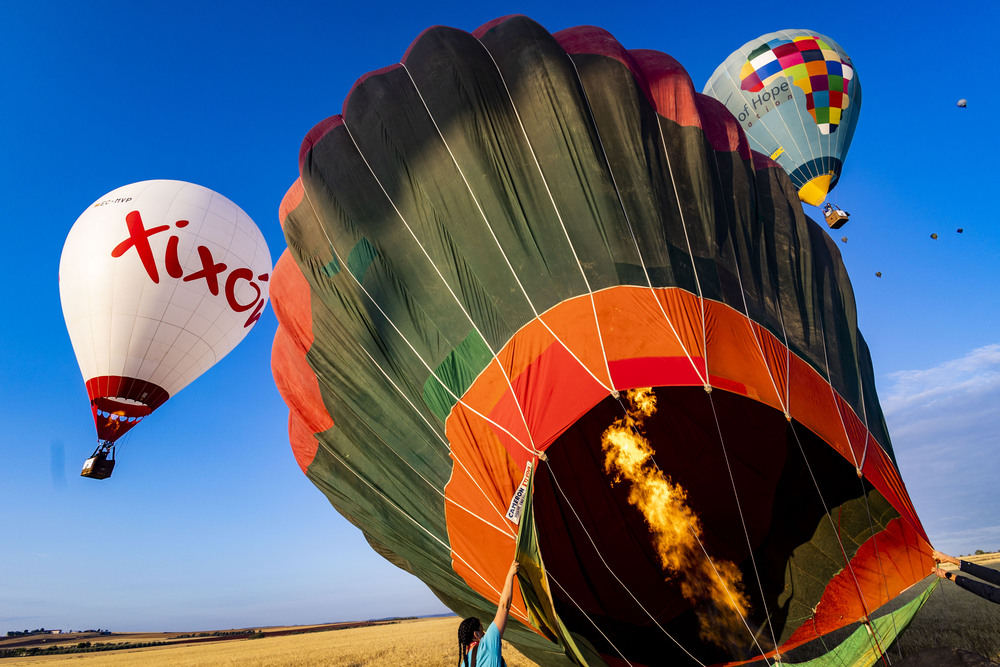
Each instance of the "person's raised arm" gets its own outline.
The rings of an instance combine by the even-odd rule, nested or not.
[[[948,562],[956,565],[960,565],[961,561],[954,557],[943,553],[936,550],[932,551],[932,556],[935,561],[942,562]]]
[[[513,598],[513,581],[519,566],[518,562],[515,560],[511,565],[506,577],[504,587],[498,605],[498,609],[493,622],[496,626],[499,634],[502,638],[507,622],[510,608]]]

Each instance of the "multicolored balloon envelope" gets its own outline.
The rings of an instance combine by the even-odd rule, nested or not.
[[[387,559],[419,577],[456,613],[491,620],[511,559],[521,563],[507,638],[540,664],[643,665],[766,662],[860,620],[868,623],[837,649],[840,660],[885,648],[914,612],[913,606],[877,620],[875,609],[927,575],[931,548],[898,473],[876,392],[868,348],[857,329],[854,295],[835,242],[803,212],[787,174],[765,156],[751,152],[737,119],[713,98],[697,93],[683,67],[662,52],[626,49],[604,30],[583,26],[551,34],[526,17],[507,17],[469,33],[445,27],[430,28],[411,44],[402,61],[359,78],[338,114],[317,124],[301,144],[300,174],[279,209],[289,249],[277,263],[272,293],[279,324],[271,356],[275,382],[288,405],[291,448],[304,473]],[[605,443],[613,426],[645,441],[638,473],[624,471],[629,454],[615,454]]]
[[[123,186],[98,199],[76,220],[65,242],[59,269],[60,296],[67,327],[87,388],[99,440],[109,445],[222,358],[240,342],[258,320],[267,300],[272,260],[263,236],[248,215],[230,200],[202,186],[174,180],[150,180]]]
[[[743,45],[723,62],[708,81],[703,92],[721,101],[738,120],[748,139],[752,149],[768,155],[788,172],[803,202],[818,206],[837,182],[856,127],[861,105],[861,86],[854,64],[842,48],[830,38],[813,31],[794,29],[766,34]]]

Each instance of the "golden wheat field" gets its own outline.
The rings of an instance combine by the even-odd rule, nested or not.
[[[67,667],[239,667],[312,667],[319,664],[334,667],[348,667],[368,665],[448,666],[458,664],[457,631],[460,620],[456,617],[402,621],[396,624],[249,640],[238,640],[199,645],[166,646],[124,651],[3,659],[2,667],[52,665]],[[535,665],[504,641],[503,655],[509,667],[531,667]]]
[[[311,667],[318,664],[340,667],[392,665],[437,666],[448,667],[457,664],[457,630],[460,620],[456,617],[399,621],[393,624],[245,640],[157,647],[109,652],[16,658],[0,660],[0,667],[59,665],[63,667],[226,667]],[[898,643],[889,649],[890,658],[908,657],[929,649],[947,647],[968,649],[1000,663],[1000,607],[963,590],[949,581],[941,584]],[[535,665],[504,641],[504,657],[509,667],[531,667]],[[901,605],[925,589],[933,579],[929,578],[895,600],[890,606]],[[795,661],[815,657],[800,654]],[[854,628],[844,628],[845,636]]]

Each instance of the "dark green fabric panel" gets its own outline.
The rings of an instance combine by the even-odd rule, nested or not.
[[[490,296],[513,328],[519,328],[552,305],[585,291],[582,277],[558,222],[541,173],[501,74],[487,50],[469,34],[446,28],[434,28],[412,47],[405,66],[420,90],[421,101],[431,113],[448,147],[449,156],[419,177],[431,180],[434,190],[454,188],[468,192],[474,204],[456,215],[451,231],[467,261],[480,277]],[[509,335],[499,330],[494,336],[502,344]]]
[[[802,622],[811,617],[829,581],[846,567],[846,563],[855,555],[862,544],[872,537],[872,531],[880,532],[899,515],[877,491],[869,490],[866,497],[851,499],[830,508],[830,516],[823,516],[818,521],[812,538],[794,550],[786,565],[785,576],[786,584],[784,593],[778,597],[778,602],[787,619],[779,641],[785,642]],[[869,518],[868,506],[872,512]]]
[[[450,296],[441,294],[439,278],[404,226],[392,203],[384,196],[381,186],[366,166],[346,128],[342,124],[328,132],[309,152],[308,169],[301,177],[307,200],[303,203],[314,210],[318,228],[308,232],[285,225],[290,246],[306,245],[296,237],[304,232],[314,235],[306,251],[328,262],[334,255],[350,268],[349,259],[358,244],[365,240],[372,245],[375,257],[363,276],[357,276],[365,290],[361,292],[351,276],[341,273],[333,279],[347,293],[356,294],[358,306],[368,312],[372,327],[392,338],[398,331],[417,351],[423,360],[410,366],[410,373],[419,376],[421,385],[429,372],[427,366],[435,366],[467,335],[471,326],[457,308],[448,308]],[[325,284],[313,286],[322,295],[331,292]],[[408,350],[402,358],[414,355]],[[310,281],[310,272],[303,272]]]
[[[364,276],[377,255],[377,252],[371,243],[367,238],[363,238],[352,248],[348,256],[347,266],[350,271],[359,281],[364,282]]]
[[[578,79],[573,62],[552,36],[530,19],[519,17],[506,22],[480,39],[490,52],[506,83],[524,133],[532,149],[531,157],[537,163],[551,201],[559,215],[546,233],[568,237],[570,247],[565,244],[558,252],[577,257],[581,266],[559,278],[573,284],[582,269],[591,289],[596,290],[617,284],[614,257],[636,256],[635,244],[627,234],[623,213],[601,144],[601,138],[590,114],[587,98]]]
[[[474,331],[459,345],[455,348],[435,370],[436,379],[432,376],[426,382],[424,388],[424,401],[444,422],[451,409],[479,375],[480,371],[493,359],[492,354],[479,334]]]
[[[898,467],[884,415],[875,389],[876,385],[874,371],[869,348],[860,330],[857,335],[857,345],[860,363],[862,394],[864,401],[864,411],[866,425],[877,442],[881,444],[888,454],[894,465]]]
[[[355,87],[345,109],[345,124],[364,157],[364,163],[356,168],[370,169],[380,189],[362,194],[367,197],[388,196],[392,205],[378,225],[381,229],[373,238],[386,263],[399,275],[407,276],[406,288],[420,307],[435,314],[435,324],[453,345],[460,343],[472,327],[471,317],[490,324],[488,333],[496,344],[507,339],[513,330],[493,303],[476,268],[469,265],[464,256],[463,227],[471,225],[480,232],[474,243],[490,242],[475,203],[410,78],[406,69],[399,68],[366,79]],[[444,358],[435,349],[432,357],[435,363]],[[493,261],[502,259],[494,252]]]
[[[610,230],[607,235],[620,241],[613,247],[619,284],[626,284],[681,287],[696,294],[696,284],[680,217],[680,208],[670,179],[663,177],[671,173],[659,118],[628,70],[619,62],[603,56],[575,55],[573,59],[587,95],[587,104],[600,132],[599,139],[623,214],[618,230]],[[668,131],[686,133],[683,128],[671,126]],[[688,133],[697,141],[693,127]]]
[[[820,297],[813,288],[813,262],[823,260],[812,255],[809,226],[816,224],[805,217],[796,198],[790,201],[789,196],[794,196],[794,191],[786,175],[776,168],[756,171],[759,215],[766,223],[762,254],[767,258],[770,278],[778,304],[775,316],[777,321],[769,322],[769,328],[798,355],[812,365],[825,377],[824,344],[819,328]]]
[[[930,585],[915,598],[900,608],[873,619],[870,625],[854,624],[855,629],[842,641],[831,649],[827,639],[821,646],[823,655],[812,659],[800,660],[795,656],[799,653],[810,651],[814,656],[819,647],[807,647],[795,650],[781,663],[789,667],[872,667],[877,664],[883,664],[885,654],[892,656],[891,647],[905,631],[940,583],[940,579],[934,579]],[[747,667],[764,667],[764,662],[749,663]]]

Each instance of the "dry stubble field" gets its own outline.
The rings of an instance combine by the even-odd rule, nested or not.
[[[457,628],[460,620],[454,617],[405,621],[387,625],[248,640],[237,640],[199,645],[182,645],[110,652],[7,659],[0,661],[0,667],[59,665],[63,667],[214,667],[310,667],[321,664],[336,667],[375,665],[453,666],[457,663]],[[890,658],[907,657],[929,649],[951,647],[971,650],[1000,663],[1000,607],[963,590],[950,582],[942,582],[897,644],[889,649]],[[504,642],[504,656],[509,667],[531,667],[536,665]],[[925,589],[931,579],[927,579],[897,598],[894,604],[904,603]],[[971,559],[1000,568],[1000,559],[994,556],[987,559]]]
[[[454,617],[402,621],[396,624],[249,640],[238,640],[199,645],[169,646],[111,652],[60,655],[47,657],[11,658],[0,661],[0,667],[55,665],[63,667],[295,667],[322,665],[333,667],[349,667],[367,665],[451,666],[457,664],[457,629],[461,619]],[[535,663],[527,659],[504,641],[504,657],[509,667],[533,667]]]

